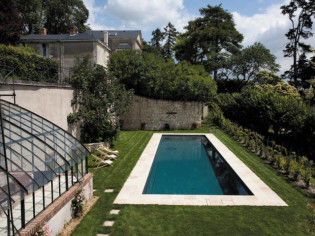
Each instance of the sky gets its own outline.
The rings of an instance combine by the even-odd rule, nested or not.
[[[142,30],[142,35],[144,40],[149,42],[152,37],[152,31],[160,27],[162,31],[169,21],[174,25],[179,32],[184,32],[184,28],[190,20],[194,20],[195,18],[200,16],[199,9],[209,5],[213,6],[222,4],[222,8],[233,14],[233,18],[236,25],[236,29],[243,34],[244,38],[242,45],[246,47],[258,42],[262,43],[267,48],[277,57],[277,62],[281,65],[280,74],[289,69],[293,59],[283,57],[283,50],[287,41],[285,34],[291,26],[288,16],[282,15],[280,7],[285,4],[288,4],[289,0],[192,0],[83,0],[90,13],[88,23],[93,30]],[[315,48],[315,38],[313,37],[307,41]]]

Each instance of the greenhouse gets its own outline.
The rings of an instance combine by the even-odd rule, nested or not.
[[[0,235],[15,235],[31,221],[41,212],[68,190],[72,186],[83,178],[87,173],[87,158],[89,154],[88,150],[76,139],[64,130],[45,119],[25,109],[6,101],[0,100],[0,122],[1,130],[0,143],[1,147],[0,154]]]

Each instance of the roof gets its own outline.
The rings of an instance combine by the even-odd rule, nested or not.
[[[43,42],[74,41],[95,41],[99,40],[103,42],[104,40],[104,32],[108,31],[109,39],[115,39],[113,38],[122,39],[128,39],[132,38],[136,40],[139,35],[141,36],[141,31],[139,30],[90,30],[82,33],[78,33],[74,35],[64,34],[46,34],[48,35],[32,34],[26,35],[21,37],[21,42]]]
[[[114,38],[121,39],[131,39],[129,38],[138,39],[136,38],[140,35],[141,38],[141,30],[91,30],[89,31],[83,32],[86,33],[92,36],[93,38],[104,39],[104,32],[108,31],[109,39],[116,39]]]

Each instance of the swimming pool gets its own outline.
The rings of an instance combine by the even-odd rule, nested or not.
[[[146,194],[178,194],[201,195],[253,195],[250,191],[225,161],[222,157],[205,136],[173,135],[163,135],[160,141],[143,193]]]
[[[236,173],[238,177],[245,185],[252,194],[253,195],[231,195],[227,194],[223,195],[215,194],[202,194],[172,193],[174,194],[166,193],[153,193],[149,194],[143,193],[154,162],[154,158],[163,135],[172,136],[187,136],[187,134],[170,134],[154,133],[141,155],[139,159],[119,193],[114,201],[114,204],[147,204],[170,205],[187,205],[210,206],[233,206],[237,205],[256,206],[287,206],[287,204],[271,189],[254,173],[217,138],[212,134],[207,133],[201,134],[188,134],[188,136],[203,136],[210,142],[213,147],[212,149],[205,144],[207,152],[211,155],[211,150],[215,157],[217,157],[216,152],[220,154],[231,169]]]

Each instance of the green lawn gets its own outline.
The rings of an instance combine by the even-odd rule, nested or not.
[[[115,149],[119,150],[120,156],[113,166],[90,171],[94,172],[94,182],[95,194],[101,197],[76,229],[72,235],[94,235],[98,234],[123,235],[309,235],[311,213],[307,207],[307,203],[315,204],[315,200],[307,197],[297,188],[284,177],[280,175],[271,167],[263,163],[261,159],[242,147],[219,129],[214,127],[210,130],[253,171],[287,203],[290,207],[266,207],[220,206],[216,207],[202,206],[170,206],[148,205],[114,205],[113,201],[125,182],[153,133],[149,131],[137,131],[121,132],[119,138],[115,143]],[[104,220],[116,220],[113,227],[102,227]],[[111,209],[121,209],[119,215],[113,216],[109,214]],[[115,188],[115,193],[103,193],[106,188]],[[208,128],[204,127],[197,132],[208,132]]]

